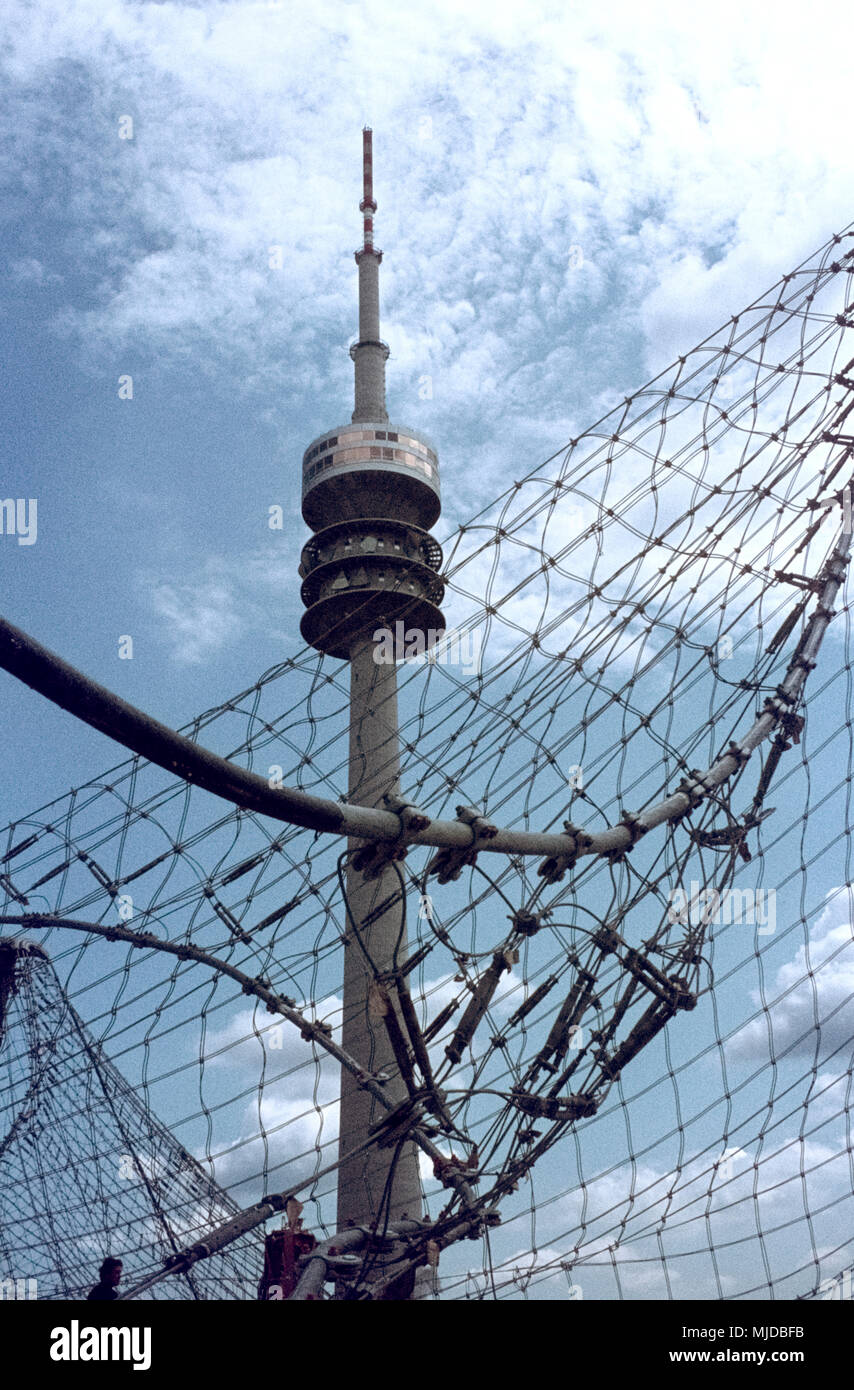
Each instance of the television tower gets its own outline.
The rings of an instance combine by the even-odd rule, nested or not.
[[[301,553],[302,638],[325,655],[350,662],[349,802],[395,808],[400,793],[397,662],[417,633],[425,651],[443,632],[440,546],[428,532],[441,511],[438,462],[434,449],[418,430],[389,424],[385,399],[385,363],[390,351],[379,335],[379,267],[383,256],[373,241],[372,131],[363,129],[363,245],[355,254],[359,280],[359,337],[349,350],[355,369],[355,405],[351,423],[324,432],[309,445],[303,457],[302,515],[314,534]],[[406,960],[401,881],[396,869],[387,862],[369,876],[354,867],[351,854],[346,875],[347,902],[343,994],[343,1047],[372,1074],[388,1073],[387,1094],[396,1103],[407,1095],[372,986],[376,974]],[[342,1072],[341,1090],[337,1229],[422,1216],[417,1152],[413,1143],[369,1148],[347,1159],[385,1112],[348,1072]]]

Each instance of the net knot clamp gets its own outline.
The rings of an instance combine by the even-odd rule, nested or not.
[[[296,1000],[288,996],[278,996],[278,999],[268,1000],[265,1005],[267,1012],[273,1014],[277,1014],[281,1011],[278,1006],[280,1004],[290,1008],[296,1008]]]
[[[554,883],[560,881],[566,872],[574,867],[576,861],[582,851],[593,843],[589,835],[569,821],[564,821],[564,831],[567,841],[566,852],[547,858],[538,867],[538,874],[544,878],[547,883]]]
[[[447,848],[439,851],[428,864],[427,875],[436,875],[440,884],[459,879],[464,867],[474,865],[477,857],[477,847],[480,842],[494,838],[498,833],[498,828],[484,817],[475,807],[458,806],[456,819],[470,828],[473,837],[470,844],[461,848]]]
[[[698,995],[692,991],[687,981],[683,977],[669,977],[668,982],[672,1009],[690,1011],[696,1008],[698,1001]]]
[[[303,1040],[310,1041],[314,1040],[319,1036],[324,1036],[331,1039],[332,1033],[332,1029],[331,1025],[324,1023],[314,1023],[305,1019],[304,1026],[300,1028],[300,1036]]]
[[[523,909],[519,909],[509,917],[513,930],[526,937],[532,937],[544,926],[544,916],[550,915],[549,911],[537,913]]]

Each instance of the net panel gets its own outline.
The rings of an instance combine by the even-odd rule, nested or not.
[[[474,1178],[479,1214],[500,1210],[501,1224],[442,1253],[443,1298],[793,1298],[836,1276],[852,1245],[850,820],[851,706],[850,617],[843,598],[811,664],[854,456],[851,231],[845,231],[704,342],[444,537],[447,635],[429,655],[414,648],[399,670],[403,792],[431,818],[453,818],[462,806],[503,827],[594,833],[622,823],[631,849],[544,865],[522,854],[469,856],[411,848],[401,865],[399,909],[415,964],[406,976],[434,1087],[444,1095],[443,1162],[423,1162],[425,1209],[439,1238],[461,1206],[449,1169]],[[301,1190],[307,1224],[320,1236],[334,1230],[338,1067],[320,1044],[279,1020],[227,973],[162,952],[148,938],[193,945],[272,989],[340,1038],[343,937],[348,925],[343,843],[233,807],[135,757],[7,829],[3,855],[6,932],[22,933],[29,912],[139,931],[143,943],[54,927],[26,935],[48,950],[61,991],[133,1093],[240,1207],[271,1191]],[[348,668],[305,648],[188,726],[191,738],[271,780],[342,800],[347,788]],[[770,700],[776,711],[773,733],[718,786],[703,785],[691,810],[644,834],[637,813],[701,776],[752,728]],[[18,1187],[22,1221],[39,1225],[44,1252],[69,1239],[62,1212]],[[23,1165],[17,1091],[10,1091],[2,1130]],[[89,1201],[89,1235],[104,1246],[113,1212]],[[171,1224],[184,1197],[164,1190],[156,1208]],[[42,1279],[63,1278],[59,1252]],[[80,1075],[92,1072],[79,1043]]]

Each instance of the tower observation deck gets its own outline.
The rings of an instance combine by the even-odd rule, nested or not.
[[[389,424],[385,400],[385,363],[390,351],[379,335],[379,268],[383,254],[373,246],[372,131],[363,130],[364,195],[360,205],[364,226],[363,247],[355,253],[359,274],[359,340],[349,349],[355,367],[355,406],[351,423],[323,432],[304,452],[302,470],[302,515],[315,534],[303,549],[300,570],[305,611],[300,627],[304,641],[331,656],[349,660],[355,643],[366,642],[379,627],[396,634],[401,619],[406,631],[422,633],[425,648],[445,629],[440,607],[444,591],[438,573],[442,560],[441,548],[428,532],[441,513],[438,458],[428,439],[416,429]]]

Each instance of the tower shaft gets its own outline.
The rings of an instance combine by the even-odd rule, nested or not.
[[[395,1104],[406,1096],[384,1021],[370,998],[374,972],[384,972],[406,959],[406,934],[401,929],[404,913],[400,878],[390,865],[375,879],[367,880],[351,865],[347,872],[348,916],[344,965],[342,1046],[374,1074],[386,1070],[392,1077],[384,1090]],[[389,1221],[422,1216],[417,1150],[411,1141],[399,1150],[374,1146],[348,1160],[345,1156],[387,1112],[348,1072],[342,1072],[339,1152],[342,1160],[338,1185],[338,1228],[380,1220],[380,1229]],[[399,792],[397,671],[394,662],[376,664],[373,642],[356,643],[351,656],[351,684],[349,774],[349,798],[363,805],[378,806],[384,794]],[[361,925],[378,905],[389,900],[394,904],[365,926]]]

